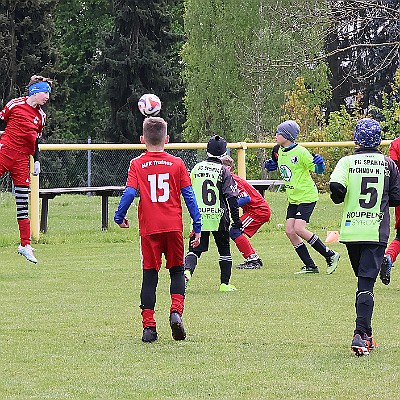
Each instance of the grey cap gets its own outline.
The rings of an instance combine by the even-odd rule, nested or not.
[[[276,135],[280,134],[281,135],[286,139],[295,142],[296,139],[299,134],[300,130],[300,129],[299,125],[294,121],[292,120],[288,120],[278,125],[276,133]]]

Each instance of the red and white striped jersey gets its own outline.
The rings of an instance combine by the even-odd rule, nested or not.
[[[41,136],[46,120],[46,114],[39,105],[35,107],[30,106],[26,101],[28,97],[20,97],[9,101],[0,113],[0,119],[4,120],[7,124],[5,130],[0,139],[0,143],[1,143],[21,153],[33,155],[35,150],[35,143],[37,138]]]

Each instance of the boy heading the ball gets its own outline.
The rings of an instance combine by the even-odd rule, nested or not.
[[[140,295],[143,332],[142,341],[151,343],[157,339],[156,322],[154,318],[158,277],[162,262],[162,253],[166,260],[166,266],[170,274],[170,293],[171,297],[170,320],[172,335],[175,340],[184,340],[186,336],[182,320],[182,315],[184,310],[185,288],[184,267],[184,251],[182,209],[180,196],[182,195],[193,221],[193,235],[191,244],[194,248],[200,243],[201,218],[189,175],[184,163],[181,158],[173,156],[164,151],[164,145],[168,143],[167,124],[161,117],[149,117],[143,121],[143,134],[140,138],[141,143],[145,143],[147,151],[131,161],[128,173],[127,183],[113,220],[122,228],[129,228],[129,223],[126,214],[139,189],[140,195],[138,212],[141,258],[143,273],[142,286]]]

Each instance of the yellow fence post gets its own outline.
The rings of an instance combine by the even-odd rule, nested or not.
[[[31,182],[30,184],[31,188],[30,197],[30,213],[31,231],[31,235],[33,240],[38,241],[40,237],[40,219],[39,215],[40,213],[39,208],[40,210],[39,203],[39,176],[33,176],[32,174],[34,161],[32,155],[30,158],[30,166],[31,174],[30,178]]]
[[[244,142],[241,143],[241,148],[238,148],[238,160],[237,164],[238,164],[237,168],[238,176],[239,176],[243,179],[246,179],[246,163],[245,158],[247,146],[248,145]]]

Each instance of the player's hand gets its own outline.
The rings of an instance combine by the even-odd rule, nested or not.
[[[241,220],[240,219],[238,220],[234,222],[233,221],[232,228],[234,228],[241,229],[243,225]]]
[[[278,167],[278,163],[271,158],[267,160],[266,160],[264,164],[264,167],[270,172],[275,171]]]
[[[34,176],[38,176],[40,174],[41,170],[40,163],[39,161],[35,161],[34,163],[32,175]]]
[[[324,164],[324,158],[319,154],[314,154],[313,152],[313,163],[317,165],[320,164]]]
[[[121,224],[117,224],[122,228],[129,228],[130,226],[128,218],[124,218],[123,222]]]
[[[190,244],[193,248],[198,246],[200,243],[201,233],[196,233],[192,231],[192,233],[189,237],[194,239],[190,241]]]

